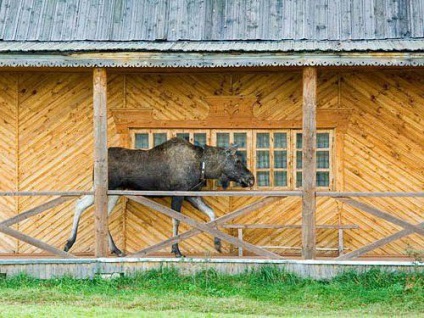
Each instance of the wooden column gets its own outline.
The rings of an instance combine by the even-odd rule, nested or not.
[[[108,200],[107,196],[108,184],[107,140],[107,79],[106,70],[102,68],[97,68],[93,70],[93,96],[94,118],[94,173],[95,213],[95,257],[105,257],[107,254],[107,247],[108,219],[107,212]]]
[[[316,246],[316,161],[316,97],[317,75],[316,68],[308,67],[303,70],[303,156],[302,158],[303,164],[302,168],[303,172],[302,184],[303,188],[302,205],[302,255],[304,259],[311,259],[315,258]]]

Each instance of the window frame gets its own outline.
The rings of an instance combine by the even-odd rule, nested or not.
[[[269,171],[270,177],[270,186],[260,186],[256,183],[253,189],[258,190],[299,190],[303,187],[297,187],[296,181],[297,179],[296,173],[303,169],[297,169],[296,164],[297,157],[296,138],[297,134],[302,133],[302,129],[204,129],[190,129],[186,128],[180,129],[176,128],[166,129],[162,128],[154,129],[142,129],[136,128],[130,130],[130,135],[131,147],[135,149],[136,134],[141,133],[148,133],[149,149],[153,147],[154,143],[154,134],[159,133],[166,133],[168,140],[174,137],[179,133],[189,133],[189,142],[194,143],[194,134],[198,133],[202,133],[206,134],[206,143],[212,146],[216,146],[218,133],[230,133],[230,145],[234,143],[234,133],[245,133],[247,138],[246,143],[246,147],[240,150],[246,151],[246,157],[247,165],[250,169],[256,178],[257,172],[262,170]],[[329,168],[316,168],[317,172],[322,171],[329,172],[329,186],[317,186],[317,190],[328,191],[334,190],[335,185],[336,159],[335,161],[336,151],[336,146],[335,141],[336,133],[335,129],[318,129],[316,134],[323,133],[329,133],[329,148],[316,148],[316,152],[320,150],[329,151]],[[270,158],[270,167],[262,169],[256,167],[256,153],[258,149],[256,146],[258,133],[268,133],[270,137],[270,143],[269,148],[263,148],[263,150],[268,150]],[[286,148],[277,148],[277,150],[285,150],[287,155],[287,168],[275,168],[275,156],[274,151],[276,150],[274,136],[275,133],[286,133]],[[274,171],[287,171],[287,186],[274,186]],[[208,182],[208,189],[218,189],[217,181]],[[230,189],[244,189],[237,186],[231,182]]]
[[[246,157],[247,167],[251,167],[253,163],[252,158],[252,130],[240,129],[211,129],[210,142],[210,146],[216,146],[217,142],[217,133],[229,133],[230,137],[229,144],[234,144],[234,133],[246,133],[246,148],[238,148],[242,151],[246,151]],[[233,182],[231,182],[228,189],[243,189],[242,187],[238,186]],[[219,189],[218,183],[215,179],[211,185],[211,189]]]
[[[270,130],[260,129],[252,129],[253,136],[252,141],[253,146],[251,150],[253,156],[252,163],[251,167],[256,179],[258,171],[269,171],[270,181],[271,186],[259,186],[256,182],[255,189],[272,190],[287,190],[291,189],[292,180],[290,170],[291,172],[292,167],[290,147],[291,143],[291,138],[290,129],[283,129],[279,130],[275,129]],[[277,133],[286,133],[286,148],[277,148],[277,150],[285,150],[287,158],[287,168],[285,169],[281,168],[275,168],[275,156],[274,151],[275,151],[274,134]],[[257,151],[262,151],[268,150],[270,158],[270,164],[269,168],[257,168]],[[274,186],[274,175],[275,169],[278,171],[287,171],[287,186]],[[269,143],[270,141],[269,148],[257,148],[257,134],[262,133],[268,133],[270,138]]]
[[[316,172],[329,172],[329,186],[318,186],[317,184],[317,189],[323,191],[329,191],[334,190],[335,183],[334,172],[336,168],[335,165],[335,152],[336,154],[335,145],[335,130],[331,129],[317,129],[317,135],[321,133],[329,133],[329,148],[316,148],[315,152],[321,151],[329,151],[329,168],[320,168],[316,167]],[[302,134],[302,129],[291,129],[292,138],[291,136],[292,141],[293,157],[293,169],[292,167],[293,188],[291,189],[297,190],[301,190],[303,186],[297,187],[297,172],[303,171],[303,166],[302,169],[298,169],[296,165],[297,159],[297,151],[300,151],[297,147],[297,134]],[[303,142],[302,147],[303,149]]]

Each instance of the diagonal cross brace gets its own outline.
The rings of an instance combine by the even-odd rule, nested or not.
[[[357,201],[350,198],[339,198],[339,200],[351,206],[362,210],[363,211],[385,220],[389,222],[415,232],[419,234],[424,235],[424,228],[412,224],[396,217],[386,212],[380,210],[362,202]]]
[[[65,258],[76,258],[71,254],[63,251],[41,241],[37,239],[31,237],[9,227],[30,217],[41,213],[48,209],[55,207],[66,201],[67,201],[73,198],[70,196],[64,196],[52,200],[34,208],[30,209],[11,218],[7,220],[0,222],[0,232],[13,237],[17,239],[25,242],[29,244],[52,253],[56,255],[61,256]]]
[[[7,220],[0,222],[0,226],[11,226],[24,220],[30,217],[34,216],[43,212],[48,209],[54,208],[64,202],[69,200],[73,198],[74,197],[68,196],[63,196],[54,199],[45,203],[41,205],[28,210],[17,215]]]
[[[44,250],[52,253],[56,255],[61,256],[65,258],[76,258],[76,256],[62,250],[56,248],[52,246],[37,239],[31,237],[20,232],[5,226],[0,226],[0,232],[4,233],[17,239]]]
[[[132,200],[155,210],[172,218],[176,219],[193,227],[201,231],[212,235],[228,242],[238,247],[241,247],[254,253],[258,255],[273,259],[284,259],[280,255],[276,254],[254,245],[240,240],[234,237],[224,233],[214,228],[210,225],[198,222],[182,214],[151,200],[141,196],[128,196],[128,198]]]
[[[231,220],[242,215],[245,215],[254,211],[277,201],[285,197],[266,197],[249,205],[227,214],[220,217],[213,221],[206,223],[206,225],[215,227]],[[179,235],[177,235],[152,246],[143,249],[139,251],[128,256],[129,257],[139,257],[144,256],[156,251],[160,250],[173,244],[190,238],[203,232],[198,229],[194,228],[187,231]]]
[[[356,201],[350,198],[336,198],[339,200],[347,204],[360,209],[373,215],[382,218],[387,221],[403,227],[405,229],[396,233],[384,238],[369,244],[359,249],[343,255],[336,258],[336,260],[346,260],[354,258],[369,252],[375,249],[390,243],[405,236],[415,233],[419,234],[424,235],[424,222],[416,225],[411,224],[396,217],[388,213],[375,208],[368,205],[364,203]]]

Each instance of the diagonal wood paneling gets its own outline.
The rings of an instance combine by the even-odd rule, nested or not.
[[[0,135],[1,165],[2,182],[0,190],[16,189],[19,177],[19,190],[89,190],[92,185],[92,92],[91,73],[27,73],[16,75],[4,73],[0,76]],[[422,117],[424,101],[424,75],[414,71],[402,71],[332,72],[321,72],[318,85],[318,108],[347,108],[352,110],[349,127],[337,149],[342,149],[345,159],[338,190],[353,191],[421,191],[424,185],[423,153],[424,129]],[[209,106],[204,97],[216,95],[256,96],[258,103],[254,108],[254,115],[262,118],[299,120],[301,116],[301,75],[297,72],[268,72],[270,73],[150,74],[109,75],[108,100],[110,108],[153,108],[155,118],[162,120],[201,120],[207,116]],[[122,199],[110,219],[110,227],[119,247],[131,252],[168,238],[172,232],[171,219]],[[361,229],[345,231],[345,245],[350,251],[393,233],[400,228],[327,198],[318,198],[317,203],[317,224],[358,224]],[[66,240],[71,226],[74,201],[70,201],[55,209],[20,224],[18,229],[61,248]],[[301,224],[300,198],[288,198],[232,222],[240,223]],[[364,201],[414,223],[423,222],[421,210],[423,199],[369,199]],[[245,240],[260,245],[301,246],[301,230],[286,229],[282,230],[245,230]],[[370,253],[370,255],[405,255],[408,249],[422,249],[424,239],[417,235],[411,235]],[[93,253],[93,222],[92,209],[83,216],[74,252]],[[214,253],[213,238],[202,234],[181,244],[182,251],[187,254],[209,255]],[[230,198],[207,198],[218,216],[253,202],[255,198]],[[2,236],[0,252],[34,253],[40,250]],[[337,247],[337,230],[319,230],[317,234],[317,246],[333,248]],[[1,219],[17,213],[17,202],[10,198],[0,198]],[[25,197],[19,200],[18,210],[23,211],[49,199]],[[112,116],[109,120],[109,145],[121,145],[127,137],[116,135]],[[196,219],[206,221],[206,217],[185,203],[182,212]],[[284,254],[299,254],[299,250],[278,250]],[[232,253],[232,247],[224,243],[224,253]],[[169,207],[170,199],[156,199]],[[181,224],[181,232],[188,228]]]
[[[19,90],[19,122],[20,190],[89,190],[92,186],[92,154],[93,150],[92,127],[92,80],[91,75],[78,73],[62,74],[54,74],[31,73],[22,75]],[[20,227],[23,232],[34,236],[57,247],[62,248],[69,234],[75,200],[48,212],[42,214],[22,223]],[[93,252],[93,225],[92,208],[83,215],[76,245],[72,252]],[[122,79],[111,76],[110,80],[113,84],[109,92],[109,105],[121,104],[123,95],[122,88]],[[117,240],[117,244],[122,244],[122,228],[123,218],[116,212],[111,221],[111,230]],[[26,197],[21,199],[19,209],[24,210],[45,202],[47,198],[33,197]],[[118,145],[118,137],[114,131],[112,118],[109,119],[109,144]],[[24,243],[19,243],[19,252],[24,253],[39,252],[39,250]]]
[[[16,149],[18,117],[18,101],[17,97],[18,89],[18,79],[15,74],[3,73],[0,76],[0,156],[0,191],[12,191],[17,190],[17,154]],[[17,199],[13,197],[0,197],[0,221],[4,220],[15,215],[17,211]],[[9,236],[0,234],[0,253],[14,253],[17,249],[17,241]]]
[[[422,114],[424,110],[424,94],[422,90],[424,78],[419,72],[376,71],[372,72],[342,74],[341,89],[342,106],[354,109],[345,141],[345,191],[422,191],[424,183],[424,170],[422,165],[424,153],[424,142]],[[359,224],[361,229],[346,233],[347,245],[353,250],[398,231],[398,227],[352,208],[344,206],[342,214],[345,222]],[[422,211],[423,199],[413,198],[383,198],[362,200],[412,223],[423,222]],[[410,247],[419,249],[424,243],[424,239],[416,235],[412,235],[396,241],[370,253],[370,255],[405,255]]]
[[[203,119],[207,115],[208,107],[204,100],[204,96],[222,95],[255,96],[258,102],[253,111],[255,116],[272,120],[285,119],[301,119],[301,100],[302,93],[301,74],[297,72],[270,73],[196,74],[126,75],[126,107],[131,108],[149,107],[155,110],[154,115],[158,119],[166,120],[189,119]],[[127,209],[126,235],[128,251],[133,251],[168,237],[172,229],[170,221],[131,202]],[[242,223],[301,224],[299,199],[290,198],[272,206],[235,221]],[[300,247],[300,230],[248,230],[245,234],[246,241],[261,245],[279,245]],[[339,74],[332,72],[320,75],[318,94],[321,108],[339,108]],[[213,252],[212,239],[205,235],[201,235],[181,244],[182,250],[186,253],[199,254]],[[219,215],[223,211],[233,210],[253,202],[255,198],[217,198],[208,200]],[[337,224],[339,215],[334,201],[321,199],[318,210],[318,217],[320,224]],[[319,245],[326,247],[337,247],[336,230],[321,230],[318,234]],[[185,213],[192,213],[186,204]],[[140,237],[135,234],[140,232],[145,233]],[[232,250],[231,246],[226,247],[226,251]]]

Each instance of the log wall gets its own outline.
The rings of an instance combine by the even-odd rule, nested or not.
[[[423,112],[424,102],[424,75],[414,71],[385,71],[320,71],[318,79],[318,111],[348,109],[351,113],[347,126],[336,128],[336,144],[335,191],[422,191],[424,180],[424,167],[421,163],[424,158]],[[0,165],[0,191],[17,190],[90,190],[92,185],[93,140],[92,125],[92,73],[77,73],[29,72],[25,73],[1,73],[0,108]],[[188,120],[204,120],[208,115],[210,106],[206,97],[217,96],[253,96],[257,101],[253,108],[253,116],[273,120],[297,121],[301,119],[302,85],[300,72],[237,73],[220,73],[112,74],[108,76],[108,97],[109,109],[153,109],[153,120],[174,122]],[[110,226],[118,246],[130,252],[135,251],[169,237],[172,232],[171,221],[162,215],[121,199],[110,221]],[[359,211],[327,198],[317,198],[317,225],[357,224],[361,229],[345,231],[345,245],[350,251],[394,232],[398,227],[373,218]],[[69,234],[74,200],[20,224],[16,227],[25,233],[62,248]],[[236,219],[233,223],[301,224],[301,198],[286,198],[259,212]],[[287,254],[300,254],[301,231],[297,229],[266,230],[252,229],[244,232],[245,240],[258,245],[277,245],[296,248],[276,251]],[[415,224],[422,221],[422,199],[400,198],[362,199]],[[92,209],[83,216],[77,241],[72,252],[92,254],[95,250]],[[0,221],[43,202],[48,198],[26,197],[18,198],[0,198]],[[408,249],[418,249],[423,246],[424,240],[415,234],[370,253],[377,256],[403,256]],[[208,255],[214,253],[213,240],[207,235],[200,235],[181,244],[182,251],[187,254]],[[255,198],[217,198],[206,199],[218,216],[252,202]],[[39,253],[38,249],[4,236],[0,236],[0,253]],[[317,235],[317,247],[338,248],[337,230],[319,229]],[[128,134],[118,134],[115,128],[116,119],[109,113],[109,146],[116,145],[131,146]],[[199,220],[207,219],[185,203],[183,212]],[[224,252],[229,253],[236,252],[228,244],[224,244]],[[157,199],[168,205],[170,199]],[[228,233],[238,235],[236,231],[228,229]]]

